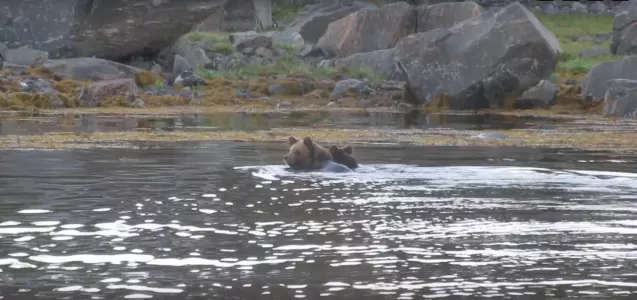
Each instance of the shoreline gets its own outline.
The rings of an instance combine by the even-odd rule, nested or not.
[[[0,136],[0,149],[81,149],[104,148],[134,148],[137,142],[209,142],[220,141],[243,142],[285,142],[288,136],[310,136],[320,144],[345,143],[356,145],[379,143],[412,146],[473,146],[496,147],[508,146],[557,149],[564,148],[591,151],[608,151],[616,153],[635,153],[637,148],[637,132],[587,131],[575,131],[560,129],[543,130],[533,129],[492,130],[487,132],[497,132],[506,134],[508,138],[480,138],[475,136],[482,131],[470,130],[461,130],[383,129],[373,128],[368,130],[356,129],[292,128],[255,131],[219,131],[197,132],[175,131],[168,132],[148,131],[101,132],[87,133],[73,133],[65,132],[34,135],[10,135]]]
[[[414,108],[410,109],[391,107],[372,107],[368,108],[352,107],[306,107],[284,108],[258,107],[214,106],[185,106],[167,106],[143,108],[119,107],[91,108],[36,109],[26,110],[6,110],[0,109],[0,115],[19,115],[32,114],[36,116],[52,116],[73,114],[78,115],[125,115],[157,117],[162,116],[177,116],[185,114],[195,114],[213,115],[217,113],[252,113],[256,114],[265,113],[273,113],[314,112],[318,113],[327,112],[362,113],[366,112],[375,113],[411,113],[415,112],[434,115],[496,115],[522,117],[534,117],[552,119],[606,120],[610,122],[616,120],[635,120],[631,118],[613,118],[605,117],[599,114],[585,113],[563,113],[545,109],[508,110],[502,109],[491,109],[471,111],[451,110],[431,110]]]

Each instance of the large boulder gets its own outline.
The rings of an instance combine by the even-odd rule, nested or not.
[[[49,52],[49,57],[54,58],[72,55],[70,52],[75,40],[73,35],[80,27],[82,22],[86,20],[91,10],[92,0],[59,0],[53,1],[31,0],[8,0],[0,2],[0,25],[0,40],[6,43],[9,48],[16,48],[24,46]]]
[[[226,32],[245,31],[270,28],[273,24],[272,19],[272,5],[271,0],[234,0],[227,1],[223,8],[211,15],[196,26],[194,29],[198,31],[217,31]]]
[[[484,9],[479,5],[474,2],[450,2],[431,5],[422,5],[417,7],[417,32],[424,32],[439,28],[450,28],[467,19],[478,16],[484,12]]]
[[[0,8],[4,13],[0,15],[0,21],[3,25],[0,29],[0,39],[8,43],[10,49],[25,45],[35,49],[49,52],[51,58],[79,56],[92,56],[116,60],[135,55],[153,54],[168,46],[180,36],[190,31],[193,26],[215,12],[221,9],[227,0],[63,0],[52,1],[31,0],[7,0],[0,3]]]
[[[630,56],[613,61],[603,62],[593,67],[581,84],[582,94],[584,96],[592,98],[593,101],[600,101],[604,98],[610,83],[609,81],[613,79],[624,79],[637,80],[637,60],[637,56]]]
[[[393,48],[400,39],[415,32],[416,28],[416,11],[411,5],[404,2],[398,2],[396,3],[388,4],[379,9],[372,9],[360,10],[349,15],[339,20],[330,23],[326,31],[316,44],[323,52],[336,57],[344,57],[351,54]]]
[[[296,19],[287,26],[285,31],[298,32],[306,43],[311,44],[315,44],[324,33],[331,22],[338,20],[352,13],[361,9],[373,9],[378,7],[376,5],[362,1],[330,1],[306,6],[299,11]]]
[[[610,48],[611,52],[615,54],[620,54],[629,53],[633,54],[637,53],[637,1],[628,1],[619,5],[616,9],[616,13],[614,17],[612,31],[612,40]]]
[[[604,109],[604,116],[625,117],[637,117],[637,80],[619,79],[613,79],[608,81],[608,89],[604,98],[605,102]]]
[[[517,1],[499,10],[488,11],[477,17],[469,19],[451,28],[441,28],[411,35],[401,40],[396,46],[398,65],[407,77],[406,101],[422,104],[431,102],[437,94],[447,95],[452,109],[474,109],[494,107],[503,107],[506,99],[516,100],[522,92],[536,85],[543,79],[547,78],[553,73],[562,51],[555,35],[543,26],[534,15]]]

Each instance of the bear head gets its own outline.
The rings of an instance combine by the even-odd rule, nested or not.
[[[288,154],[283,157],[285,162],[291,169],[300,170],[320,169],[326,161],[328,161],[332,159],[329,151],[313,141],[310,137],[306,137],[301,140],[291,135],[288,139],[290,147]]]

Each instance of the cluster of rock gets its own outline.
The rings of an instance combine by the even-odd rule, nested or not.
[[[4,75],[2,80],[19,81],[23,92],[36,91],[51,95],[56,80],[93,81],[78,91],[77,103],[82,106],[97,107],[105,97],[123,96],[125,104],[143,108],[142,94],[181,96],[194,105],[201,92],[196,88],[207,83],[194,70],[230,71],[249,64],[264,65],[273,64],[283,55],[324,67],[349,68],[368,67],[375,73],[384,75],[389,81],[374,85],[363,80],[340,76],[327,85],[296,78],[293,86],[275,80],[286,78],[286,74],[275,74],[263,92],[269,96],[289,94],[303,96],[320,89],[333,105],[352,93],[365,99],[360,105],[379,105],[368,99],[388,91],[402,90],[402,101],[416,105],[437,103],[453,109],[512,108],[546,107],[555,103],[559,88],[551,78],[562,52],[557,38],[521,2],[510,2],[502,7],[482,8],[485,1],[471,2],[397,1],[380,7],[365,1],[319,1],[300,10],[296,19],[281,30],[267,32],[245,31],[232,33],[222,40],[206,38],[192,39],[191,30],[264,28],[271,24],[271,5],[268,1],[246,0],[234,1],[186,0],[182,1],[112,0],[107,6],[100,1],[64,0],[48,8],[46,15],[41,15],[43,2],[35,0],[10,1],[0,5],[13,16],[0,31],[7,45],[0,49],[6,68],[18,75]],[[607,115],[635,115],[631,105],[623,104],[634,90],[633,57],[602,64],[593,69],[579,86],[580,96],[596,101],[607,100]],[[599,44],[612,37],[611,49],[587,49],[582,56],[593,56],[614,53],[637,54],[637,2],[631,1],[620,5],[608,5],[598,2],[587,4],[567,2],[542,4],[559,8],[556,12],[616,13],[611,35],[573,38],[589,38]],[[32,68],[42,68],[51,78],[32,78],[27,76]],[[236,93],[245,98],[259,98],[241,87]],[[18,24],[19,22],[43,25],[38,32]],[[281,45],[300,49],[298,56],[286,52]],[[69,105],[67,100],[52,101],[52,107]]]

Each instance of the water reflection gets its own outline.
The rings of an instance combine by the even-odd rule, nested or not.
[[[478,114],[474,115],[425,113],[421,109],[405,113],[387,112],[338,111],[312,112],[305,111],[268,113],[256,113],[234,112],[207,114],[187,114],[180,116],[147,116],[92,114],[76,114],[40,116],[19,115],[4,116],[0,122],[0,134],[41,134],[47,132],[84,132],[153,130],[172,131],[199,131],[232,130],[251,131],[278,128],[316,127],[321,128],[423,128],[443,128],[461,130],[475,130],[527,128],[535,127],[541,124],[548,126],[561,121],[544,118],[505,116],[492,114]]]
[[[261,298],[300,299],[415,299],[423,296],[456,299],[483,297],[510,298],[633,296],[637,291],[637,246],[634,242],[637,231],[637,176],[629,167],[636,158],[552,150],[512,148],[433,148],[361,147],[356,150],[363,164],[355,174],[291,174],[278,164],[285,144],[214,143],[192,148],[168,147],[143,150],[26,151],[3,151],[0,156],[0,266],[3,285],[0,294],[8,299],[80,298],[235,299]]]

